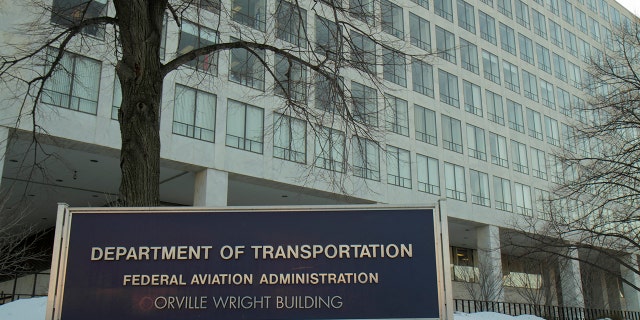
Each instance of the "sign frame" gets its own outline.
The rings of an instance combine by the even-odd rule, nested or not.
[[[182,214],[197,213],[207,213],[214,214],[218,213],[249,212],[308,212],[335,211],[340,212],[363,211],[363,214],[370,211],[413,210],[431,210],[433,218],[433,230],[435,250],[435,268],[436,272],[439,319],[453,319],[450,274],[449,270],[448,239],[448,228],[446,218],[442,213],[440,206],[417,206],[377,205],[300,206],[220,207],[207,208],[203,207],[154,207],[132,208],[72,208],[61,202],[58,206],[48,299],[45,319],[52,320],[61,320],[69,255],[70,238],[74,216],[89,214],[124,214],[128,213],[149,214],[178,213]]]

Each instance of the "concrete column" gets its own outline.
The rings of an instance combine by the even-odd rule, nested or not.
[[[582,287],[580,264],[578,260],[578,252],[576,248],[569,248],[567,254],[568,258],[561,257],[559,260],[560,266],[559,265],[560,273],[560,280],[562,299],[562,303],[564,306],[575,307],[584,307],[584,297]]]
[[[625,282],[626,281],[632,284],[637,287],[640,287],[640,275],[638,275],[637,270],[639,270],[638,259],[637,255],[633,254],[629,254],[625,260],[633,270],[623,266],[621,266],[621,273],[622,277],[625,281],[623,281],[623,291],[626,303],[627,310],[634,311],[640,311],[640,292]],[[636,269],[636,272],[632,271]]]
[[[620,310],[624,309],[622,306],[620,294],[620,290],[623,290],[619,286],[619,282],[618,277],[608,272],[604,272],[604,278],[606,283],[607,293],[608,298],[607,299],[607,308],[614,310]]]
[[[5,127],[1,126],[0,127],[0,189],[1,187],[1,182],[3,175],[4,164],[5,164],[8,148],[9,133],[9,129]]]
[[[500,238],[499,227],[490,225],[476,228],[477,237],[478,259],[478,266],[480,275],[479,284],[482,288],[481,291],[486,292],[486,297],[481,297],[490,301],[504,301],[504,291],[501,256],[500,243]]]
[[[194,206],[213,207],[227,206],[228,184],[228,172],[226,172],[208,168],[196,173],[195,177],[194,200]]]

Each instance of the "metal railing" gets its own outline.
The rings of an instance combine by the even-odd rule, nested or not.
[[[39,276],[50,276],[50,273],[46,272],[41,272],[32,274],[33,278],[26,280],[20,277],[15,277],[8,281],[13,281],[12,289],[10,292],[0,291],[0,305],[11,302],[17,300],[27,298],[31,298],[35,297],[46,296],[46,293],[38,292],[37,285]],[[24,292],[24,290],[18,291],[17,285],[19,281],[32,281],[31,288],[30,292]]]
[[[583,320],[600,319],[608,317],[611,318],[618,318],[632,320],[640,320],[640,312],[634,311],[612,310],[604,309],[573,307],[552,306],[521,303],[483,301],[454,299],[454,306],[456,311],[468,313],[483,312],[493,312],[517,316],[525,314],[534,315],[541,317],[547,320]]]

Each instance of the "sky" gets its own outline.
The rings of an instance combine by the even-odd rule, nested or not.
[[[639,14],[640,16],[640,0],[615,0],[619,3],[638,16]]]

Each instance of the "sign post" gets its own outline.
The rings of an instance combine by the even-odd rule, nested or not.
[[[101,319],[244,319],[251,320],[274,319],[446,319],[443,273],[438,216],[433,208],[401,207],[339,207],[233,208],[215,209],[193,208],[68,208],[62,205],[59,212],[47,314],[48,320]]]

